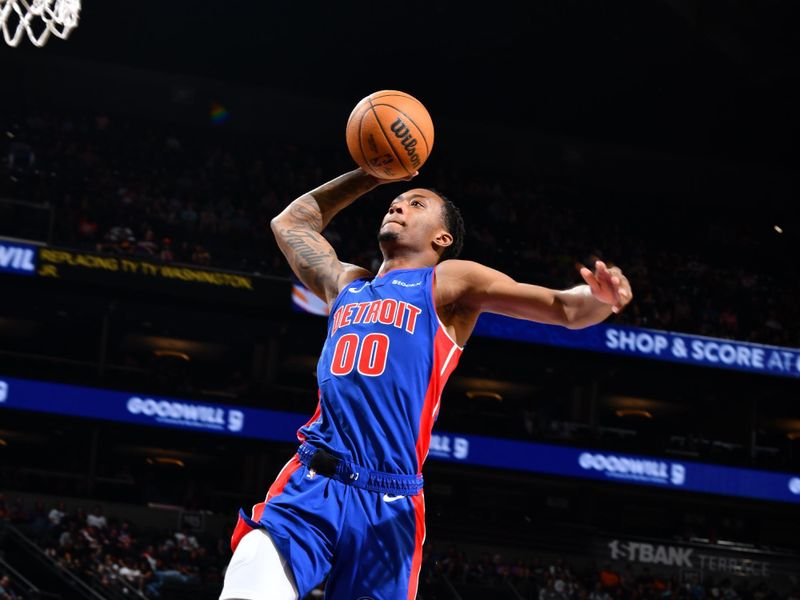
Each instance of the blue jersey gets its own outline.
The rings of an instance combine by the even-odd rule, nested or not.
[[[358,279],[344,288],[331,307],[326,340],[317,367],[319,402],[316,412],[309,422],[297,431],[301,441],[362,466],[387,473],[409,475],[421,473],[429,448],[432,428],[438,414],[443,387],[457,364],[462,350],[448,335],[438,318],[434,303],[435,268],[397,269],[373,279]]]
[[[235,553],[240,540],[255,529],[265,529],[291,569],[299,597],[303,597],[329,574],[325,595],[326,599],[380,598],[386,600],[413,600],[416,595],[425,531],[421,470],[429,449],[432,428],[438,414],[442,390],[463,350],[449,337],[437,316],[434,304],[435,268],[393,270],[378,278],[356,280],[343,289],[331,307],[326,340],[318,363],[319,403],[313,418],[297,431],[302,446],[279,473],[264,501],[254,505],[249,518],[242,509],[230,542],[234,555],[227,573],[246,568],[253,558]],[[312,461],[321,449],[344,461],[332,472],[318,474]],[[227,597],[247,597],[244,593],[226,588]]]

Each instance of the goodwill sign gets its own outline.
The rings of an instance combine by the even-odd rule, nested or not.
[[[429,457],[436,460],[494,468],[518,470],[565,477],[650,486],[661,488],[759,499],[800,504],[800,478],[798,474],[757,470],[574,447],[438,431],[431,437]],[[0,409],[32,411],[139,425],[166,427],[248,438],[297,443],[295,432],[307,419],[307,415],[206,402],[190,399],[151,397],[118,391],[12,378],[0,375]]]

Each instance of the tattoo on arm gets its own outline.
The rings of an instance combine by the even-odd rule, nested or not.
[[[318,232],[323,229],[323,217],[319,206],[316,200],[312,197],[301,197],[294,201],[288,208],[288,213],[290,217],[300,223],[307,224],[307,226]]]
[[[345,267],[339,261],[333,248],[320,233],[335,215],[362,195],[378,185],[378,181],[361,170],[356,169],[324,184],[294,200],[283,212],[270,222],[278,243],[294,272],[305,285],[321,298],[330,300],[338,294],[338,284]]]
[[[338,293],[338,279],[341,269],[341,265],[334,250],[321,234],[309,228],[298,228],[280,229],[277,237],[288,260],[295,273],[305,285],[322,298],[328,299]]]

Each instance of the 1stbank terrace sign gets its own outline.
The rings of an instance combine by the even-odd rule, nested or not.
[[[36,259],[37,247],[30,245],[5,241],[0,241],[0,272],[28,275],[36,275]]]
[[[586,471],[597,471],[613,479],[669,485],[680,487],[686,482],[686,468],[682,464],[671,462],[635,457],[618,456],[613,454],[582,452],[578,458],[579,467]]]
[[[727,556],[720,554],[712,554],[689,547],[660,544],[614,539],[608,543],[611,559],[641,563],[649,565],[706,571],[729,575],[748,577],[767,577],[771,575],[770,563],[763,560],[741,557]]]
[[[131,397],[127,402],[126,409],[132,415],[148,417],[157,423],[164,425],[199,428],[220,431],[237,432],[241,431],[244,425],[244,415],[243,411],[215,406],[182,402],[135,397]]]

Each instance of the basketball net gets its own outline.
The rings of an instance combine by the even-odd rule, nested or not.
[[[78,19],[81,6],[81,0],[0,0],[0,29],[7,44],[16,47],[26,33],[31,42],[38,47],[45,46],[51,34],[65,40],[78,23]]]

